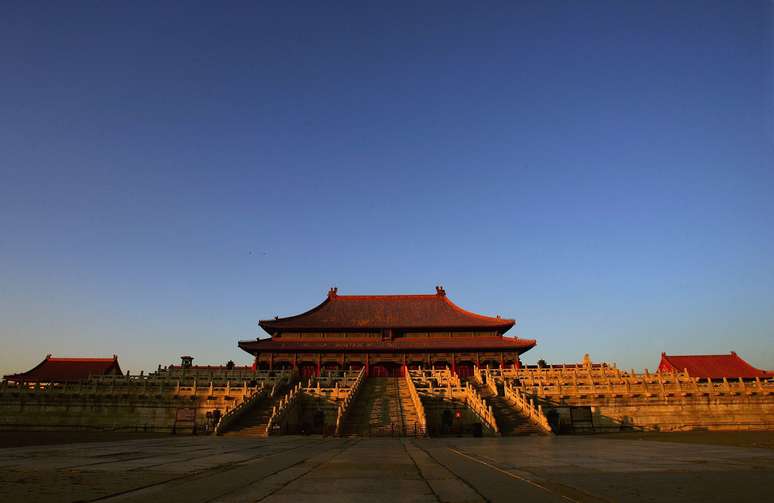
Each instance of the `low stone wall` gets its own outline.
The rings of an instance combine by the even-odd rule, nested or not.
[[[338,410],[338,401],[321,396],[304,393],[297,409],[296,415],[288,420],[287,428],[289,433],[306,433],[315,434],[334,435]]]
[[[0,430],[48,430],[83,429],[145,431],[189,433],[207,431],[209,426],[206,414],[217,409],[223,412],[233,404],[233,400],[226,400],[222,397],[212,400],[184,397],[128,397],[103,395],[93,396],[49,396],[45,395],[17,397],[8,394],[0,398]]]
[[[262,384],[251,388],[246,381],[240,386],[233,386],[228,382],[216,387],[211,381],[208,386],[184,385],[177,381],[153,380],[143,377],[119,377],[119,379],[104,380],[98,379],[73,385],[39,386],[9,385],[5,381],[0,386],[0,430],[44,430],[83,429],[193,433],[210,431],[214,425],[214,419],[206,414],[218,411],[224,414],[256,392],[265,389]]]
[[[550,419],[552,409],[558,413],[562,431],[578,432],[593,431],[618,431],[630,429],[638,429],[658,431],[717,430],[774,430],[774,395],[727,396],[648,397],[576,397],[552,403],[544,402],[544,409]]]

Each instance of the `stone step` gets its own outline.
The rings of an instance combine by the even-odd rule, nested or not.
[[[505,397],[493,394],[487,386],[473,383],[474,386],[483,399],[491,406],[501,435],[508,436],[542,434],[542,431],[526,416],[519,411],[514,404],[510,403]]]
[[[284,386],[278,390],[274,399],[264,398],[250,410],[247,411],[234,422],[224,434],[227,436],[266,436],[267,426],[274,406],[280,400],[287,390],[288,386]]]

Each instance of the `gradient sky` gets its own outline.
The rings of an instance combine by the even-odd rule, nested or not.
[[[540,2],[308,2],[184,2],[3,2],[0,18],[0,372],[26,370],[48,354],[93,356],[118,354],[124,370],[152,369],[191,353],[198,363],[251,362],[235,343],[261,335],[257,319],[295,314],[320,303],[331,285],[342,294],[432,293],[436,284],[444,285],[451,299],[466,309],[520,320],[510,334],[539,341],[523,360],[580,361],[584,353],[626,367],[655,369],[661,353],[725,353],[733,349],[758,367],[774,369],[774,74],[772,3],[767,1]]]

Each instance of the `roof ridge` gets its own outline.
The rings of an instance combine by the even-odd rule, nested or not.
[[[398,298],[424,298],[431,299],[440,298],[440,296],[436,294],[389,294],[385,295],[337,295],[333,298],[337,300],[340,299],[375,299]]]
[[[673,357],[689,357],[693,358],[700,357],[721,357],[742,358],[735,354],[666,354],[665,352],[664,356],[668,358]]]
[[[116,359],[112,357],[109,358],[105,357],[51,357],[47,359],[47,361],[62,362],[112,362]]]

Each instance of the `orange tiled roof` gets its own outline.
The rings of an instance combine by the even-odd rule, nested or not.
[[[90,376],[113,374],[122,374],[116,355],[111,358],[55,358],[48,354],[45,359],[37,366],[26,372],[3,376],[5,379],[13,381],[38,382],[75,382],[86,379]]]
[[[462,309],[447,298],[443,288],[437,287],[436,295],[376,295],[370,296],[348,295],[338,295],[336,289],[331,289],[327,299],[315,308],[299,315],[271,320],[262,320],[258,323],[268,333],[297,330],[341,330],[414,329],[483,329],[496,330],[502,333],[508,330],[515,324],[515,320],[481,315]]]
[[[679,371],[688,370],[689,376],[714,379],[727,378],[774,378],[774,372],[760,370],[752,366],[732,351],[729,355],[669,355],[662,353],[659,371]]]

